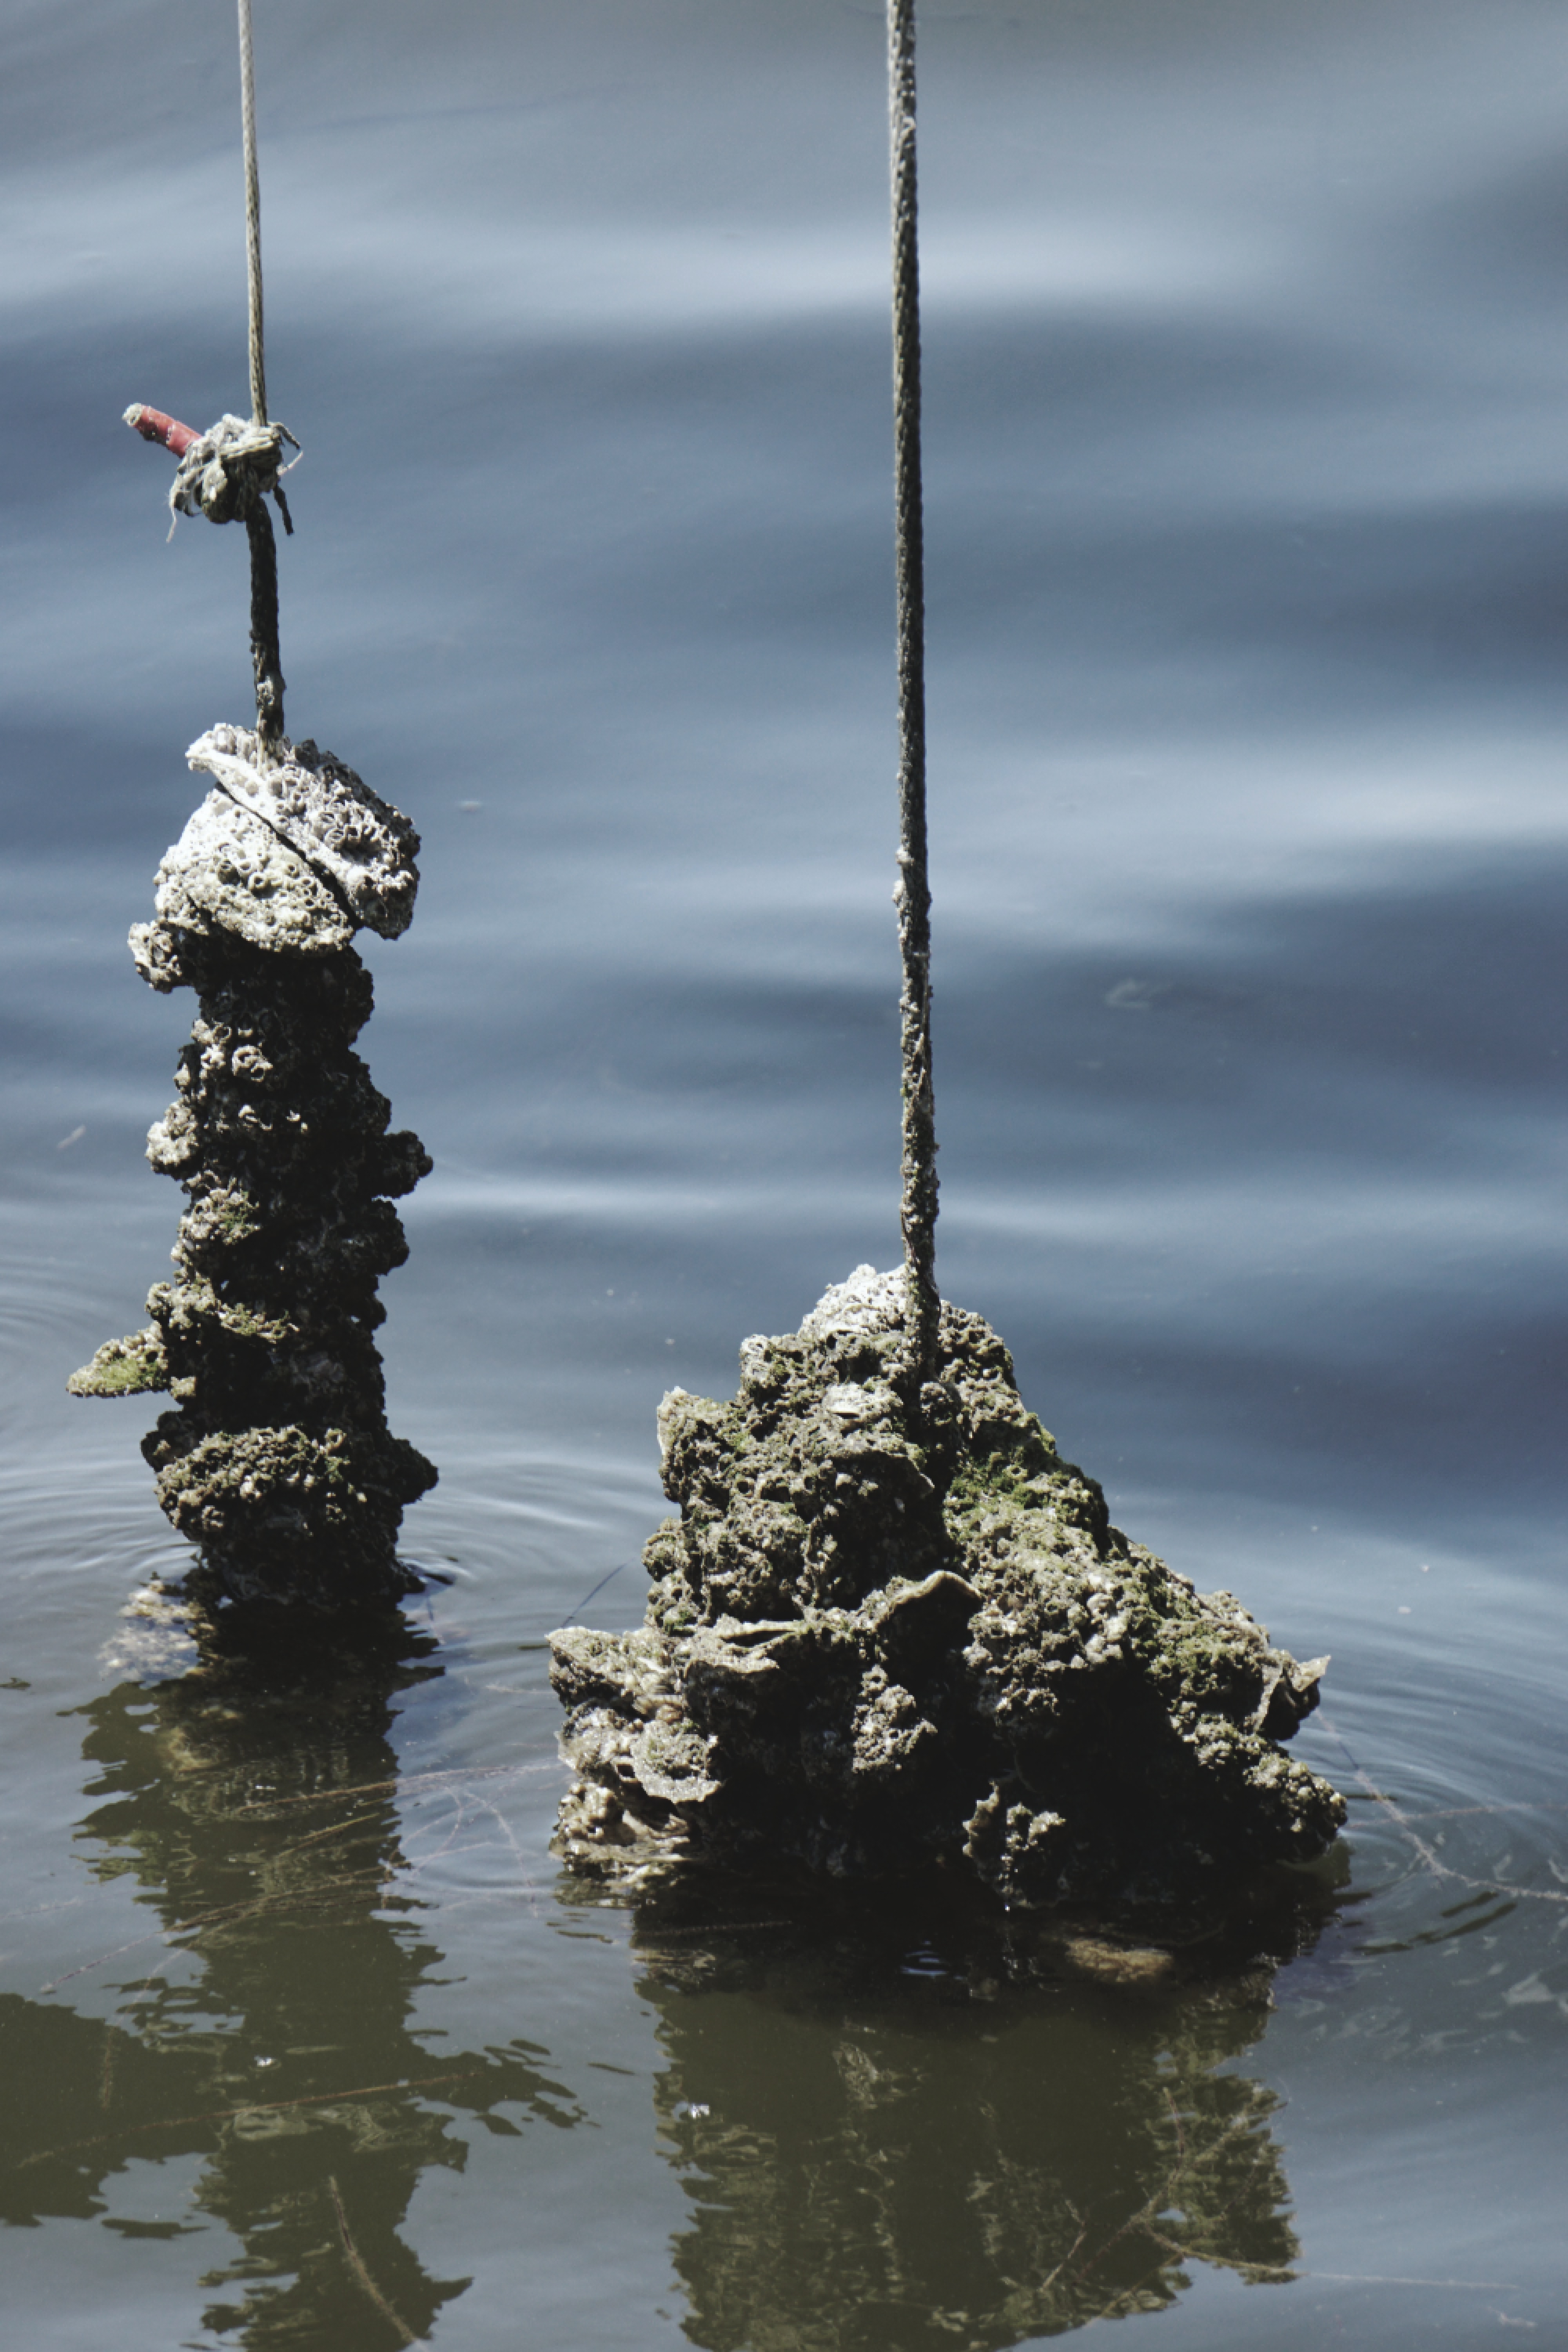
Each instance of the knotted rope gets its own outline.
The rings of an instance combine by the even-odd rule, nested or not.
[[[257,733],[268,751],[282,740],[284,681],[280,661],[276,541],[265,500],[269,495],[277,503],[288,534],[293,528],[281,482],[284,442],[298,452],[300,446],[286,426],[268,422],[266,396],[258,176],[257,163],[250,0],[237,0],[246,206],[249,373],[252,415],[248,421],[226,414],[203,434],[138,403],[126,410],[123,420],[145,438],[171,449],[181,461],[168,497],[173,515],[201,513],[216,524],[241,519],[247,527],[251,573],[250,640],[257,702]]]
[[[895,891],[901,959],[902,1187],[900,1216],[906,1271],[906,1367],[915,1387],[936,1372],[941,1302],[934,1274],[938,1187],[931,1062],[931,945],[925,782],[924,621],[914,0],[888,0],[892,227],[892,318],[897,617],[900,735],[900,872]]]

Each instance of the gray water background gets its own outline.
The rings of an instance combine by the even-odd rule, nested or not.
[[[1098,1992],[905,2013],[908,1985],[948,1981],[919,1950],[846,1990],[819,1952],[784,1989],[662,1976],[635,1910],[572,1886],[544,1850],[559,1780],[539,1639],[613,1569],[587,1614],[640,1613],[637,1548],[660,1512],[651,1415],[668,1384],[730,1393],[740,1339],[794,1327],[827,1280],[895,1259],[895,967],[883,35],[876,12],[812,0],[571,6],[258,2],[257,37],[271,405],[306,444],[282,562],[285,671],[295,733],[314,733],[409,812],[426,839],[413,932],[374,954],[378,1011],[363,1042],[437,1160],[405,1211],[412,1257],[386,1286],[391,1420],[443,1478],[405,1529],[432,1586],[424,1679],[372,1678],[360,1714],[261,1702],[195,1708],[125,1648],[118,1612],[150,1571],[178,1568],[138,1452],[140,1404],[83,1405],[63,1381],[162,1276],[179,1203],[141,1162],[190,999],[136,982],[125,929],[149,912],[152,868],[197,797],[184,744],[247,709],[243,541],[197,522],[163,545],[166,465],[119,413],[133,398],[202,423],[246,404],[232,20],[226,6],[16,4],[0,80],[5,208],[2,2063],[11,2076],[7,2328],[28,2345],[989,2346],[1094,2319],[1032,2299],[1006,2233],[964,2235],[1011,2162],[1042,2213],[1181,2032]],[[1249,2287],[1215,2258],[1129,2326],[1176,2347],[1489,2344],[1516,2324],[1566,2344],[1562,2106],[1568,2028],[1561,1569],[1568,26],[1525,0],[934,5],[921,15],[941,1277],[998,1326],[1063,1450],[1105,1480],[1118,1521],[1303,1654],[1334,1654],[1301,1753],[1353,1794],[1348,1899],[1268,2009],[1237,1998],[1215,2075],[1275,2102],[1267,2131],[1288,2181],[1299,2274]],[[235,1803],[311,1787],[400,1784],[371,1805],[384,1897],[308,1929],[205,1922],[299,1843],[249,1858]],[[481,2090],[328,2098],[480,2054]],[[848,2164],[848,2191],[791,2234],[798,2186]],[[855,2136],[885,2095],[912,2122],[870,2153]]]

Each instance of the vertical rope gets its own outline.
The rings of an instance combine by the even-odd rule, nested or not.
[[[276,541],[262,498],[256,496],[246,516],[251,574],[250,642],[256,688],[258,735],[265,746],[274,745],[282,738],[284,682],[280,662]],[[268,424],[265,371],[263,304],[250,0],[237,0],[243,151],[246,190],[249,379],[253,423]]]
[[[892,228],[892,312],[897,616],[900,730],[900,873],[895,893],[901,958],[902,1155],[901,1224],[907,1276],[905,1369],[916,1387],[937,1371],[940,1299],[934,1272],[938,1188],[931,1063],[930,897],[927,852],[923,558],[915,62],[915,0],[888,0]]]
[[[250,0],[237,0],[241,80],[242,131],[246,187],[250,393],[253,421],[263,425],[268,423],[264,360],[263,304],[260,246],[258,179],[256,149],[255,104]]]

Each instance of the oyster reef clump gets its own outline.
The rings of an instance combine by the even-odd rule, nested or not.
[[[635,1866],[680,1854],[734,1867],[788,1857],[835,1876],[875,1875],[958,1856],[1007,1904],[1168,1901],[1262,1864],[1311,1860],[1330,1844],[1346,1811],[1335,1790],[1280,1748],[1316,1704],[1325,1659],[1298,1664],[1228,1592],[1205,1594],[1110,1525],[1100,1487],[1066,1461],[1018,1395],[1008,1349],[979,1316],[942,1307],[937,1377],[921,1390],[918,1424],[898,1389],[906,1278],[864,1267],[827,1292],[796,1335],[743,1342],[740,1396],[726,1405],[672,1391],[658,1413],[666,1493],[681,1507],[646,1547],[651,1587],[644,1626],[620,1636],[577,1628],[553,1635],[552,1681],[568,1713],[563,1748],[577,1776],[563,1803],[555,1849],[578,1867]]]
[[[175,1279],[153,1286],[147,1329],[106,1344],[68,1383],[73,1394],[100,1397],[166,1390],[175,1402],[143,1444],[163,1509],[231,1599],[336,1606],[407,1590],[395,1550],[403,1508],[436,1482],[435,1467],[385,1426],[384,1373],[372,1333],[384,1318],[377,1280],[408,1256],[393,1198],[409,1192],[432,1163],[416,1134],[388,1131],[389,1106],[351,1045],[373,1011],[372,979],[350,942],[362,926],[395,938],[412,919],[419,840],[407,820],[329,753],[226,726],[209,730],[186,756],[217,782],[157,871],[154,921],[132,929],[136,969],[155,991],[194,987],[200,1011],[176,1071],[177,1099],[149,1136],[148,1159],[190,1196],[174,1254]]]

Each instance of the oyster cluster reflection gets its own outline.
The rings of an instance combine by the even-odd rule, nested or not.
[[[662,2137],[692,2205],[673,2256],[690,2303],[686,2334],[709,2352],[985,2351],[1171,2305],[1205,2263],[1257,2284],[1288,2283],[1299,2252],[1275,2121],[1280,2095],[1236,2065],[1266,2029],[1275,1963],[1310,1945],[1330,1894],[1326,1883],[1304,1881],[1183,1948],[1067,1926],[952,1919],[934,1941],[921,1905],[872,1913],[842,1904],[809,1921],[786,1905],[705,1927],[668,1898],[643,1906],[637,1937],[668,2063],[656,2092]]]
[[[1001,1914],[963,1874],[931,1872],[870,1890],[798,1874],[736,1880],[687,1870],[629,1895],[629,1973],[654,2028],[658,2157],[618,2140],[616,2198],[659,2197],[663,2157],[690,2201],[670,2252],[685,2293],[684,2336],[712,2352],[982,2352],[1173,2302],[1202,2263],[1260,2283],[1288,2280],[1296,2253],[1272,2090],[1240,2063],[1266,2028],[1275,1965],[1308,1948],[1336,1901],[1329,1873],[1279,1871],[1227,1916],[1171,1920],[1141,1936],[1121,1920]],[[262,2351],[383,2352],[431,2338],[468,2281],[438,2275],[419,2247],[414,2199],[427,2174],[463,2170],[476,2133],[498,2135],[489,2188],[527,2231],[545,2171],[582,2164],[584,2246],[615,2238],[616,2210],[602,2209],[603,2137],[537,2128],[605,2122],[595,2074],[563,2069],[531,2038],[467,2049],[439,2023],[454,1946],[421,1862],[444,1853],[463,1814],[458,1771],[423,1784],[402,1775],[389,1734],[399,1695],[436,1668],[428,1642],[400,1627],[381,1651],[326,1661],[314,1674],[221,1654],[208,1625],[193,1669],[174,1680],[122,1683],[83,1708],[89,1781],[83,1860],[135,1896],[121,1941],[33,1997],[0,1996],[0,2220],[95,2219],[127,2241],[191,2237],[193,2294],[207,2335]],[[619,1947],[603,1885],[563,1874],[532,1933],[577,1962],[584,1935]],[[513,1948],[520,1924],[498,1815],[494,1892]],[[137,2183],[174,2158],[154,2220],[138,2216]]]
[[[122,1948],[37,2000],[0,1994],[0,2221],[24,2227],[51,2218],[100,2219],[128,2242],[193,2235],[201,2252],[202,2327],[250,2348],[319,2346],[369,2352],[425,2340],[443,2306],[470,2282],[432,2277],[404,2234],[410,2200],[427,2170],[463,2168],[468,2118],[505,2135],[534,2116],[572,2123],[579,2110],[542,2069],[542,2051],[522,2039],[477,2052],[423,2042],[412,2027],[415,2000],[444,1957],[424,1931],[399,1819],[397,1761],[388,1738],[395,1696],[427,1670],[400,1628],[384,1654],[334,1660],[312,1675],[209,1656],[188,1676],[153,1686],[123,1682],[83,1708],[93,1808],[83,1825],[93,1872],[131,1880],[147,1914]],[[200,2176],[178,2219],[120,2218],[130,2165],[196,2157]],[[229,2259],[213,2262],[199,2232],[213,2222],[227,2226]],[[96,2009],[109,1997],[112,2017],[79,2012],[72,1995]]]

